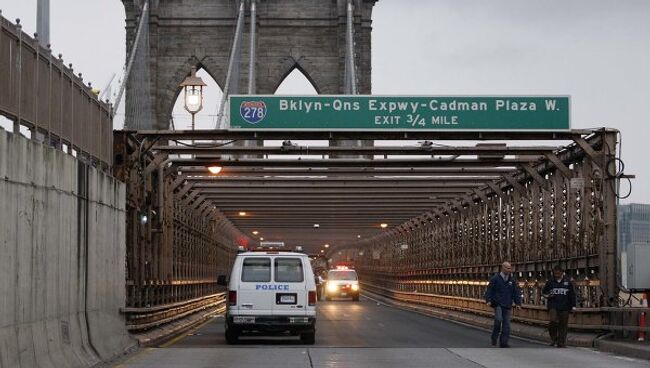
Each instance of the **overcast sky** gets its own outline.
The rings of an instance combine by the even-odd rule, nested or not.
[[[488,95],[521,94],[529,95],[544,94],[572,95],[572,127],[579,128],[607,126],[621,130],[623,135],[623,158],[627,173],[638,175],[629,201],[650,203],[650,165],[647,161],[650,133],[650,123],[647,112],[650,103],[650,0],[380,0],[375,7],[373,27],[373,94],[484,94]],[[66,62],[73,63],[76,72],[83,72],[85,81],[92,81],[94,86],[103,87],[112,75],[121,71],[125,59],[123,6],[120,0],[52,0],[51,41],[55,54],[62,53]],[[25,31],[31,34],[35,31],[36,0],[0,0],[1,15],[10,19],[21,18]],[[205,107],[199,125],[210,126],[220,92],[211,81]],[[311,87],[294,74],[282,88],[282,93],[308,93]],[[179,108],[174,111],[177,127],[187,126],[189,118]]]

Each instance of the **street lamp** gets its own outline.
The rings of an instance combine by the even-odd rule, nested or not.
[[[179,86],[183,88],[184,94],[184,108],[192,115],[192,130],[195,130],[195,114],[202,110],[203,106],[203,87],[207,86],[200,77],[196,76],[196,67],[192,67],[191,73]]]
[[[220,166],[209,166],[208,169],[209,172],[214,175],[218,175],[222,170],[222,167]]]

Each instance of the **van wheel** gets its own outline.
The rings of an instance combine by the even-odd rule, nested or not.
[[[327,301],[331,301],[332,299],[332,297],[328,296],[326,296],[325,299]]]
[[[227,329],[225,332],[225,338],[228,344],[233,345],[238,343],[239,341],[239,335],[237,332],[232,329]]]
[[[359,300],[359,295],[356,295],[352,297],[352,299],[353,301],[358,302]]]
[[[309,333],[303,333],[300,338],[303,343],[303,344],[310,345],[314,345],[315,343],[315,332],[311,332]]]

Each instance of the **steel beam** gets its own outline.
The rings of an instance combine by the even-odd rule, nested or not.
[[[192,191],[182,202],[183,204],[187,206],[200,194],[200,191]]]
[[[397,194],[368,194],[328,193],[309,195],[292,195],[288,196],[263,193],[237,194],[220,194],[219,191],[209,191],[202,190],[202,193],[212,200],[227,200],[232,201],[241,200],[260,201],[269,200],[288,201],[309,200],[316,201],[339,200],[343,201],[348,200],[366,200],[370,201],[379,200],[404,200],[415,201],[419,200],[424,201],[447,201],[458,196],[454,194],[442,194],[434,196],[423,194],[395,193]]]
[[[152,150],[169,154],[218,155],[315,155],[319,156],[326,155],[418,155],[432,156],[495,155],[501,156],[506,155],[540,155],[557,150],[562,147],[533,146],[529,147],[520,147],[516,146],[497,148],[477,146],[465,147],[449,147],[427,146],[414,147],[404,146],[360,146],[356,147],[316,146],[277,146],[249,147],[233,146],[205,147],[198,144],[194,146],[154,146]]]
[[[147,175],[151,173],[158,168],[158,167],[167,157],[164,155],[157,155],[152,162],[150,162],[148,166],[145,169],[145,175]]]
[[[356,209],[349,209],[337,211],[310,211],[306,209],[303,211],[291,211],[287,212],[255,210],[250,210],[255,214],[247,219],[236,219],[236,214],[231,210],[223,210],[231,218],[233,223],[250,222],[255,224],[259,224],[263,221],[271,221],[285,219],[298,221],[297,216],[302,221],[310,222],[313,224],[319,221],[342,219],[348,216],[350,220],[354,220],[361,224],[366,219],[376,218],[380,219],[387,218],[405,218],[404,222],[410,218],[418,216],[424,213],[425,209],[416,209],[409,211],[403,209],[389,208],[375,209],[360,208]],[[358,219],[363,216],[364,220]],[[293,221],[288,222],[293,224]]]
[[[514,169],[521,164],[542,160],[544,156],[524,156],[515,158],[493,159],[439,159],[435,158],[427,159],[375,159],[371,160],[365,159],[220,159],[198,158],[193,159],[183,158],[174,158],[170,160],[177,166],[220,166],[225,168],[238,167],[278,168],[283,167],[339,168],[359,167],[368,168],[435,168],[439,167],[472,168],[501,168],[510,167]]]
[[[513,187],[513,189],[517,191],[521,195],[525,197],[528,197],[528,193],[525,187],[521,185],[518,181],[509,175],[504,175],[503,177],[509,185]]]
[[[347,183],[343,182],[339,183],[333,182],[322,182],[315,180],[307,182],[294,182],[260,183],[238,182],[233,183],[223,182],[198,182],[193,185],[194,189],[207,188],[301,188],[338,188],[342,189],[351,188],[393,188],[396,190],[402,190],[407,191],[411,188],[430,188],[431,191],[436,191],[437,188],[465,188],[470,191],[472,188],[484,186],[484,182],[444,182],[438,183],[416,182],[404,183],[406,182],[353,182]]]
[[[406,215],[417,216],[428,210],[430,210],[434,207],[414,208],[390,206],[380,207],[365,207],[361,206],[344,208],[340,208],[333,206],[328,208],[322,207],[307,207],[293,208],[285,207],[280,209],[272,207],[238,208],[239,207],[220,208],[227,216],[231,216],[232,221],[256,221],[269,215],[276,216],[290,216],[309,215],[326,217],[327,216],[341,216],[345,214],[351,214],[368,216],[373,215]],[[238,218],[236,214],[241,210],[252,214],[244,218]]]
[[[282,198],[274,199],[252,199],[248,200],[234,199],[215,199],[208,196],[204,196],[206,200],[211,200],[213,204],[219,207],[250,205],[276,205],[280,206],[303,205],[311,205],[317,207],[323,205],[340,205],[373,204],[377,205],[384,204],[400,204],[417,206],[432,205],[441,205],[446,203],[450,200],[441,201],[414,199],[385,199],[379,200],[357,199],[311,199],[307,200],[303,199],[286,199]]]
[[[342,215],[349,212],[355,212],[362,211],[369,215],[376,214],[384,215],[387,214],[401,215],[405,214],[414,215],[421,215],[443,207],[446,204],[437,204],[406,207],[400,207],[395,203],[382,206],[363,205],[359,203],[348,207],[343,207],[334,204],[294,207],[290,204],[285,206],[266,204],[260,207],[252,207],[248,204],[232,204],[220,205],[217,207],[234,221],[239,220],[238,216],[238,212],[243,211],[251,214],[248,218],[260,218],[264,215],[271,214],[280,216],[285,215],[289,215],[294,216],[298,214],[331,215]]]
[[[573,139],[579,147],[592,159],[597,159],[599,155],[599,153],[594,150],[594,149],[584,138],[580,137],[577,137]]]
[[[289,137],[294,140],[414,140],[447,141],[453,140],[470,141],[549,140],[565,140],[570,141],[577,137],[591,134],[597,130],[587,129],[573,129],[575,130],[541,131],[411,131],[330,131],[320,130],[316,131],[284,130],[261,131],[237,130],[151,130],[129,131],[140,137],[157,137],[170,140],[206,140],[210,141],[221,140],[285,140]]]
[[[569,168],[560,160],[556,154],[552,153],[544,155],[559,171],[562,175],[569,179],[573,178],[573,174]]]
[[[489,198],[485,194],[482,190],[478,189],[474,189],[473,192],[474,193],[486,204],[490,202]]]
[[[247,188],[232,187],[228,188],[214,188],[210,189],[205,187],[200,190],[205,194],[209,193],[220,194],[259,194],[263,193],[270,194],[283,194],[289,196],[302,194],[384,194],[397,193],[400,188],[381,187],[373,188],[341,188],[315,187],[295,188],[269,187]],[[441,194],[447,194],[451,193],[462,194],[472,190],[472,188],[462,188],[446,187],[428,188],[409,188],[407,192],[411,194],[418,193],[425,193],[434,196]]]
[[[493,190],[493,192],[501,198],[503,199],[507,199],[507,197],[499,185],[492,182],[487,182],[489,183],[486,183],[489,188]]]
[[[325,176],[329,177],[348,176],[361,176],[368,177],[391,176],[426,176],[430,177],[445,176],[466,176],[497,177],[503,174],[512,172],[515,168],[399,168],[366,168],[362,167],[358,168],[337,169],[327,168],[283,168],[279,169],[273,168],[225,167],[217,177],[238,177],[259,176],[263,177],[274,176]],[[186,175],[207,174],[207,167],[203,166],[183,166],[176,169]]]
[[[340,183],[344,184],[351,183],[360,183],[364,184],[375,183],[392,183],[396,184],[409,183],[432,183],[445,185],[461,183],[482,184],[487,180],[481,177],[474,177],[450,178],[446,177],[424,178],[400,178],[390,177],[380,178],[376,177],[366,178],[353,177],[349,178],[325,178],[303,177],[288,177],[248,178],[217,177],[201,176],[189,177],[185,179],[192,182],[213,183],[248,183],[252,184],[267,183],[273,183],[271,185],[278,183],[286,184],[287,183]]]
[[[247,206],[243,208],[240,206],[216,206],[227,215],[231,215],[233,221],[243,221],[256,220],[268,214],[284,214],[293,216],[302,214],[327,215],[340,215],[352,213],[359,214],[380,214],[411,214],[415,216],[422,214],[422,213],[435,207],[436,206],[424,206],[420,207],[404,206],[395,205],[391,206],[368,205],[364,206],[358,205],[353,205],[349,207],[343,207],[335,205],[323,206],[308,206],[298,207],[292,206],[284,207],[270,206],[259,206],[255,207]],[[251,214],[241,218],[236,216],[242,210]]]
[[[232,222],[235,224],[249,224],[262,227],[264,223],[275,222],[280,222],[284,223],[290,227],[300,223],[306,224],[310,226],[317,224],[331,222],[344,221],[359,224],[369,223],[368,222],[377,224],[386,221],[405,221],[422,213],[417,210],[409,213],[394,211],[379,211],[375,212],[371,211],[347,211],[336,214],[328,213],[302,212],[297,212],[289,214],[261,214],[256,217],[249,220],[242,220],[233,218]],[[295,217],[301,217],[299,220]],[[363,215],[362,219],[358,218]]]
[[[536,169],[529,165],[522,165],[522,169],[524,169],[538,185],[544,189],[544,190],[549,191],[550,187],[548,181],[540,175]]]
[[[173,191],[186,181],[186,176],[182,175],[178,177],[172,182],[171,189]]]
[[[193,185],[194,184],[188,183],[178,192],[178,196],[181,197],[182,197],[186,194],[192,189]]]

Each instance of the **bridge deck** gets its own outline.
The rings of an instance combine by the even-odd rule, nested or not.
[[[156,367],[288,367],[371,367],[375,368],[394,367],[527,367],[586,366],[600,368],[628,367],[632,368],[648,366],[645,362],[608,355],[585,349],[556,349],[515,339],[510,341],[514,349],[498,349],[490,347],[488,332],[397,309],[363,298],[361,302],[336,301],[320,303],[316,345],[312,347],[302,346],[297,339],[273,338],[269,339],[249,338],[236,346],[226,345],[223,335],[223,318],[217,318],[189,333],[184,337],[165,346],[141,352],[117,367],[139,368]]]

